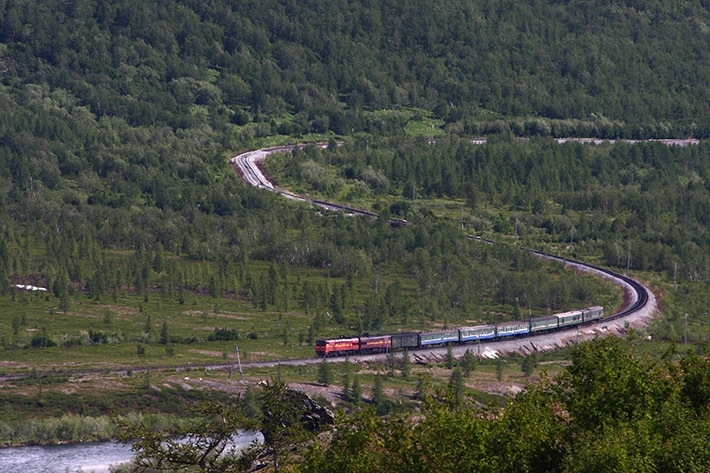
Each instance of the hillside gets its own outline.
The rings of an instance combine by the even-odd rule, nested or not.
[[[708,135],[710,61],[708,47],[710,13],[705,2],[621,1],[467,1],[461,0],[359,1],[155,1],[41,0],[37,2],[5,1],[0,9],[0,59],[5,106],[26,108],[36,98],[59,107],[80,106],[89,112],[91,122],[114,116],[132,127],[167,126],[174,130],[209,128],[222,134],[238,132],[244,124],[255,134],[326,132],[346,135],[354,131],[392,134],[401,126],[396,118],[384,123],[364,112],[411,107],[432,111],[455,132],[492,133],[512,124],[514,133],[641,137]]]
[[[537,471],[603,471],[606,464],[584,461],[598,452],[584,447],[602,429],[611,449],[619,416],[629,413],[624,439],[647,427],[644,442],[663,440],[648,459],[661,466],[707,439],[707,359],[693,355],[710,338],[706,297],[710,275],[710,64],[710,2],[698,1],[290,0],[0,0],[0,364],[2,380],[0,442],[34,442],[39,435],[26,420],[45,417],[46,443],[90,438],[63,431],[52,419],[64,414],[74,425],[85,416],[144,409],[146,414],[181,413],[214,380],[244,394],[270,376],[312,384],[328,366],[248,368],[246,382],[200,366],[255,362],[312,357],[317,337],[418,330],[509,321],[595,305],[613,313],[625,296],[610,283],[537,258],[521,248],[533,248],[626,271],[653,287],[665,313],[659,322],[626,342],[604,341],[578,351],[549,354],[538,368],[536,356],[480,361],[477,376],[496,388],[492,396],[462,374],[449,356],[445,365],[396,363],[342,364],[337,371],[339,406],[357,411],[366,399],[379,410],[427,409],[428,390],[438,400],[456,399],[449,414],[500,403],[511,386],[542,379],[542,386],[520,399],[551,422],[538,437],[550,449],[550,462],[512,457],[490,464],[490,471],[520,471],[519,464],[536,465]],[[278,184],[307,197],[344,202],[378,213],[379,217],[347,218],[244,185],[227,160],[242,151],[280,144],[325,142],[269,157],[262,166]],[[624,404],[584,426],[567,420],[569,413],[604,411],[565,396],[600,369],[590,360],[610,361],[608,398],[638,396],[638,411]],[[545,371],[564,373],[567,357],[582,356],[577,380],[549,398]],[[628,138],[642,142],[592,145],[556,142],[552,137]],[[481,434],[503,440],[484,445],[487,458],[519,431],[482,427]],[[669,411],[695,429],[684,437],[653,410]],[[692,146],[670,147],[653,138],[697,137]],[[334,465],[335,448],[309,460]],[[680,364],[676,342],[683,338],[688,354]],[[467,376],[475,367],[469,353],[461,367]],[[392,216],[408,221],[395,229],[387,223]],[[539,432],[537,417],[530,417],[530,434]],[[382,449],[376,463],[394,457]],[[24,291],[28,283],[48,291]],[[620,372],[630,381],[615,384]]]
[[[364,290],[348,303],[341,321],[352,332],[395,323],[446,323],[452,320],[509,318],[523,307],[540,314],[615,296],[584,281],[562,276],[531,276],[541,268],[512,249],[492,250],[461,245],[460,224],[472,231],[619,267],[656,271],[688,281],[708,279],[706,145],[674,150],[658,144],[589,147],[558,144],[539,136],[527,142],[511,140],[511,135],[701,136],[708,106],[704,33],[708,10],[699,3],[599,3],[333,2],[121,2],[5,2],[0,9],[0,218],[0,279],[16,283],[42,283],[59,299],[78,292],[96,301],[127,292],[135,297],[157,289],[184,305],[186,292],[247,299],[256,307],[278,308],[271,268],[288,266],[327,271],[329,276],[359,278]],[[396,231],[377,221],[314,218],[313,211],[245,186],[227,164],[227,158],[241,150],[280,141],[345,139],[341,148],[307,149],[290,160],[266,163],[283,185],[406,218],[414,224]],[[379,284],[417,288],[421,292],[397,303],[383,300]],[[283,294],[292,301],[311,291],[300,277]],[[494,133],[486,147],[468,143],[470,134]],[[437,146],[407,137],[438,135]],[[317,307],[324,310],[333,304],[325,294]],[[411,279],[399,281],[390,275],[403,273]]]

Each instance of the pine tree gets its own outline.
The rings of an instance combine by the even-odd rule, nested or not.
[[[464,376],[467,377],[469,376],[471,372],[475,370],[477,362],[476,358],[469,348],[467,349],[461,361],[461,368],[462,366]]]
[[[350,389],[351,383],[351,377],[348,369],[343,376],[343,383],[342,396],[343,400],[347,401],[351,399],[350,397],[351,393]]]
[[[405,378],[409,378],[411,371],[411,365],[408,348],[407,350],[406,348],[403,353],[401,364],[401,369],[402,377]]]
[[[452,373],[449,381],[448,388],[448,393],[447,400],[452,407],[457,407],[461,405],[463,397],[464,391],[465,386],[463,380],[463,375],[457,367]]]
[[[415,399],[422,401],[427,397],[428,393],[428,388],[427,383],[424,376],[419,376],[416,389],[415,395]]]
[[[152,384],[151,383],[151,372],[150,370],[146,370],[145,374],[144,381],[143,385],[144,389],[150,389]]]
[[[371,394],[371,399],[373,403],[377,406],[381,404],[385,401],[382,378],[379,374],[375,376]]]
[[[146,321],[144,329],[144,331],[147,340],[150,340],[152,331],[152,319],[150,314],[147,314]]]
[[[453,369],[454,364],[454,360],[455,361],[453,356],[452,347],[450,343],[447,343],[446,368],[450,370]]]
[[[333,377],[333,371],[331,367],[326,358],[325,357],[320,365],[319,364],[317,375],[317,381],[322,384],[326,386],[332,385]]]
[[[523,373],[527,376],[529,376],[533,373],[534,369],[537,365],[537,357],[535,351],[533,353],[523,358],[521,362],[521,369]]]
[[[359,376],[355,375],[353,380],[352,387],[350,394],[350,398],[354,405],[358,405],[362,402],[362,389],[359,380]]]
[[[60,310],[64,313],[66,314],[68,312],[71,305],[71,300],[68,289],[66,289],[62,292],[61,296],[60,305]]]
[[[168,326],[167,321],[164,321],[162,325],[160,339],[160,343],[164,345],[166,345],[170,340],[169,334],[168,331]]]

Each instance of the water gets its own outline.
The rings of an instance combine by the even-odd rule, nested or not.
[[[0,473],[74,473],[78,472],[87,473],[110,473],[110,467],[129,462],[134,457],[130,445],[113,442],[96,442],[90,443],[61,445],[0,448]],[[255,440],[263,439],[260,433],[244,432],[235,439],[237,446],[246,446]]]
[[[14,447],[0,449],[0,473],[28,473],[32,472],[45,473],[61,473],[81,471],[85,473],[108,473],[111,465],[118,465],[130,461],[133,455],[130,445],[112,442],[95,442],[97,443],[74,444],[51,446]]]

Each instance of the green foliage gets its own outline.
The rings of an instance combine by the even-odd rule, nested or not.
[[[681,367],[683,375],[683,385],[682,394],[692,407],[698,416],[705,415],[710,411],[710,363],[707,354],[701,358],[697,356],[693,350],[689,350],[688,354],[681,360]]]
[[[387,419],[376,417],[373,410],[366,410],[343,420],[341,425],[334,431],[334,438],[328,447],[317,447],[310,450],[299,470],[305,472],[368,471],[414,472],[441,471],[494,471],[494,459],[486,455],[485,445],[490,435],[486,422],[470,413],[457,415],[443,407],[431,407],[417,422],[397,416]]]
[[[363,392],[362,394],[362,388],[360,384],[359,376],[355,375],[352,383],[352,387],[350,391],[350,395],[349,396],[354,405],[359,405],[362,401]]]
[[[413,2],[287,4],[247,1],[232,5],[187,3],[162,5],[121,0],[108,8],[98,5],[67,9],[51,0],[43,0],[30,12],[20,4],[9,4],[0,20],[6,102],[17,101],[40,113],[12,117],[17,125],[41,138],[77,144],[76,130],[95,135],[93,147],[101,147],[115,135],[105,136],[97,130],[97,123],[107,122],[112,129],[152,127],[183,131],[197,137],[219,133],[248,142],[271,135],[326,136],[354,133],[432,135],[455,132],[475,134],[577,135],[649,137],[672,133],[707,133],[705,122],[708,68],[703,60],[708,10],[699,2],[603,5],[514,2],[494,3],[438,2],[433,5]],[[45,162],[19,160],[24,139],[9,133],[6,172],[30,188],[28,176],[38,168],[47,187],[56,188],[64,175],[79,175],[90,165],[103,175],[125,171],[135,157],[116,154],[59,153]],[[94,189],[87,202],[121,207],[129,205],[136,195],[133,189]],[[210,212],[229,214],[239,205],[219,188],[206,197]],[[171,209],[191,198],[168,187],[155,186],[155,203]],[[203,168],[192,160],[180,172],[204,179]],[[69,125],[63,118],[61,107],[76,106]],[[160,161],[149,154],[142,161]]]
[[[665,401],[663,395],[668,391],[661,381],[660,367],[630,356],[628,348],[615,338],[609,337],[593,344],[583,344],[571,353],[572,365],[565,373],[559,382],[565,387],[566,403],[569,411],[580,428],[588,429],[596,425],[607,425],[611,427],[620,423],[629,422],[644,418],[648,412],[656,412]]]
[[[124,419],[117,419],[118,431],[117,436],[119,440],[134,442],[135,455],[132,461],[136,467],[153,471],[169,471],[193,469],[200,471],[219,471],[224,472],[243,471],[245,463],[241,455],[230,447],[233,438],[241,428],[255,425],[243,416],[239,409],[238,402],[222,404],[203,402],[194,407],[194,421],[175,426],[168,432],[157,432],[145,423],[134,423]],[[190,443],[183,442],[184,438],[190,438]]]
[[[31,338],[30,345],[34,348],[53,347],[57,345],[48,335],[45,328],[43,328],[40,333],[38,333]]]
[[[530,376],[533,372],[538,363],[537,358],[537,352],[534,352],[529,355],[524,356],[521,362],[521,370],[526,376]]]
[[[165,348],[165,355],[169,358],[171,358],[175,356],[175,351],[176,353],[175,346],[171,344],[167,344]]]
[[[657,362],[634,355],[628,342],[611,337],[576,346],[572,351],[572,365],[554,380],[542,374],[540,384],[532,385],[509,401],[503,410],[480,411],[455,394],[464,377],[458,369],[451,378],[446,402],[425,402],[421,415],[409,416],[374,417],[374,411],[364,412],[343,419],[328,443],[316,445],[308,451],[299,471],[403,471],[563,472],[620,471],[705,471],[710,452],[706,440],[709,425],[706,405],[696,412],[698,387],[705,390],[709,379],[701,375],[707,363],[695,354],[684,356],[679,363],[670,361]]]
[[[258,394],[256,390],[251,386],[247,386],[247,388],[243,395],[240,399],[240,407],[245,416],[249,419],[257,419],[260,417],[261,413],[258,400]]]
[[[152,380],[151,371],[146,369],[143,382],[143,389],[149,390],[152,386],[152,383],[151,378]]]
[[[460,361],[461,368],[465,377],[469,377],[470,375],[475,369],[478,362],[475,356],[471,350],[467,349]]]
[[[260,396],[262,415],[259,428],[264,436],[264,445],[267,452],[272,454],[275,470],[279,469],[280,461],[282,464],[295,447],[313,438],[314,432],[307,429],[304,408],[297,400],[301,396],[297,392],[291,391],[285,383],[276,379],[272,379],[264,385]]]
[[[453,407],[458,407],[462,404],[465,388],[463,373],[457,368],[452,371],[447,388],[447,392],[446,394],[448,403]]]
[[[190,360],[209,361],[209,353],[230,353],[238,332],[250,334],[244,342],[252,355],[283,341],[275,357],[312,355],[312,348],[289,345],[290,323],[310,346],[317,336],[496,321],[597,304],[613,311],[622,297],[609,285],[541,261],[514,247],[467,241],[459,230],[555,251],[631,271],[652,271],[681,283],[653,337],[676,341],[684,331],[683,314],[690,313],[690,341],[699,344],[708,335],[702,320],[710,271],[708,228],[709,146],[670,147],[657,143],[604,145],[558,144],[549,137],[652,138],[674,136],[709,137],[708,112],[707,8],[700,2],[567,3],[501,2],[283,2],[181,3],[130,2],[67,4],[42,0],[31,5],[7,1],[0,14],[0,304],[7,317],[0,321],[4,361],[40,366],[49,360],[119,360],[125,364],[186,363],[183,350],[170,357],[171,343],[195,343]],[[551,468],[644,469],[648,450],[663,472],[703,465],[707,425],[689,422],[687,429],[666,419],[643,423],[644,408],[661,409],[659,390],[680,407],[661,405],[680,419],[707,414],[706,368],[699,359],[683,358],[681,395],[655,381],[660,370],[606,346],[607,368],[578,353],[567,387],[585,401],[558,395],[574,419],[578,457],[558,462],[570,439],[557,436],[555,417],[541,414],[542,433],[522,432],[539,450],[521,450],[520,466],[530,462]],[[325,150],[313,145],[265,164],[284,186],[376,209],[383,217],[372,221],[325,214],[245,186],[226,163],[226,153],[292,139],[331,141]],[[32,282],[51,289],[45,296],[18,290],[15,284]],[[408,220],[409,226],[394,229],[385,224],[388,213]],[[158,338],[153,331],[151,316],[166,318]],[[616,427],[629,446],[622,448],[609,436]],[[470,144],[470,135],[489,135],[488,145]],[[353,403],[361,398],[357,376],[351,381]],[[401,141],[404,136],[438,136],[436,143],[423,139]],[[659,436],[669,449],[647,448]],[[276,309],[289,319],[276,330]],[[357,136],[340,147],[335,136]],[[464,376],[476,366],[464,356]],[[671,449],[695,454],[672,458]],[[617,390],[624,399],[606,402]],[[381,414],[391,404],[377,401]]]
[[[238,332],[234,329],[230,329],[225,327],[221,328],[215,328],[213,333],[208,336],[208,340],[213,341],[224,341],[239,340]]]
[[[406,379],[410,377],[411,373],[411,363],[409,351],[408,349],[405,349],[402,354],[400,366],[401,373],[402,377]]]
[[[452,370],[454,366],[455,360],[455,359],[453,355],[453,349],[451,343],[447,343],[446,365],[447,369]]]
[[[160,335],[159,342],[160,343],[164,345],[167,345],[171,340],[168,329],[168,325],[167,320],[163,322]]]
[[[333,383],[334,376],[333,369],[329,363],[328,363],[326,358],[323,358],[322,362],[318,365],[317,380],[320,384],[327,386]]]

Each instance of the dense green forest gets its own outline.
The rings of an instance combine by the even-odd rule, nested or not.
[[[381,211],[417,221],[432,200],[443,199],[461,203],[462,224],[470,233],[514,237],[529,246],[544,244],[569,254],[601,262],[611,267],[660,272],[687,280],[706,281],[710,275],[708,229],[710,214],[710,195],[707,187],[710,177],[708,146],[671,147],[656,142],[597,146],[574,143],[559,144],[548,138],[538,138],[531,141],[501,140],[484,145],[455,140],[433,144],[423,140],[403,142],[354,143],[325,150],[313,146],[290,156],[273,156],[266,167],[277,180],[305,194],[322,196],[338,201],[356,202],[381,199],[378,207]],[[449,216],[459,217],[455,211]]]
[[[170,1],[166,2],[108,1],[31,2],[7,0],[0,3],[0,35],[4,114],[13,103],[23,108],[38,100],[51,108],[39,127],[67,142],[67,131],[52,125],[52,107],[80,106],[94,120],[116,118],[132,127],[161,125],[174,130],[208,129],[241,136],[319,132],[393,134],[401,130],[401,117],[380,118],[367,111],[413,107],[433,111],[454,132],[493,133],[512,128],[515,133],[621,137],[707,136],[710,71],[707,47],[710,17],[705,1],[545,2],[439,0],[435,1],[277,1]]]
[[[149,369],[229,362],[238,342],[244,362],[312,356],[315,337],[425,329],[516,319],[598,304],[611,313],[623,300],[619,290],[608,283],[532,257],[527,247],[629,271],[653,285],[665,314],[642,334],[646,340],[596,342],[572,352],[572,366],[558,378],[528,389],[502,411],[481,409],[492,397],[467,390],[460,369],[450,358],[435,390],[423,387],[430,366],[421,367],[416,399],[408,398],[417,380],[394,374],[394,362],[345,370],[343,407],[357,412],[365,403],[399,412],[419,407],[426,415],[414,426],[407,417],[348,416],[333,440],[298,457],[302,471],[320,471],[354,462],[342,445],[372,454],[360,459],[363,471],[375,471],[393,458],[416,459],[419,466],[442,462],[490,471],[693,470],[707,464],[707,358],[675,354],[673,342],[681,338],[699,346],[709,339],[705,300],[710,279],[710,152],[708,143],[676,148],[654,141],[593,145],[556,142],[554,136],[640,139],[710,137],[710,4],[706,1],[470,1],[466,0],[266,1],[0,0],[0,357],[3,373],[31,373],[26,379],[2,386],[0,442],[45,430],[43,441],[76,440],[78,423],[93,429],[90,417],[116,410],[185,415],[184,405],[200,398],[183,385],[189,376],[152,373]],[[378,213],[377,218],[351,218],[245,186],[227,160],[241,151],[277,144],[328,142],[269,157],[263,167],[279,184],[303,195],[350,203]],[[79,383],[65,372],[79,368],[106,370],[106,384]],[[502,382],[504,361],[480,364],[479,375]],[[640,344],[657,353],[669,349],[662,361],[638,358]],[[310,381],[316,369],[295,368],[283,377]],[[400,398],[392,403],[382,391],[383,378]],[[390,226],[392,215],[407,220],[407,226]],[[24,422],[29,419],[63,416],[61,421]],[[108,374],[117,364],[127,369],[125,375]],[[252,372],[254,383],[274,373]],[[101,418],[101,436],[109,431],[107,418]],[[22,291],[27,283],[48,291]],[[99,400],[95,389],[112,392]]]

